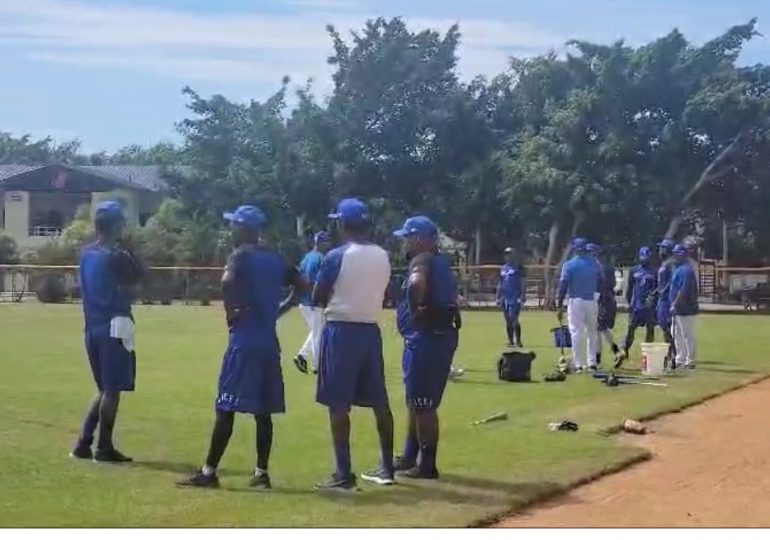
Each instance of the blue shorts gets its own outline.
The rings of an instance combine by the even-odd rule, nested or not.
[[[667,302],[660,302],[657,307],[657,320],[658,324],[664,332],[671,332],[672,322],[672,316],[670,312],[670,304]]]
[[[106,336],[95,336],[86,332],[86,349],[93,376],[99,391],[134,391],[135,387],[136,365],[136,356],[134,351],[129,352],[123,345],[122,340]]]
[[[502,303],[502,307],[505,318],[512,321],[518,319],[521,311],[521,303],[519,299],[503,299]]]
[[[617,303],[613,301],[607,302],[600,302],[599,304],[598,327],[598,331],[613,330],[615,325],[617,312]]]
[[[652,308],[643,307],[645,308],[633,309],[629,311],[629,320],[630,326],[637,328],[656,324],[655,310]]]
[[[280,358],[280,351],[273,347],[268,348],[251,345],[238,345],[230,343],[224,356],[219,380],[218,393],[216,400],[216,410],[255,414],[273,414],[285,412],[284,386]]]
[[[373,408],[383,408],[389,405],[385,381],[381,331],[377,324],[338,322],[326,322],[322,335],[316,401],[333,409],[349,409],[352,405]]]
[[[405,340],[402,362],[407,406],[414,409],[434,409],[438,408],[442,400],[458,341],[458,330],[451,330],[440,334],[422,334]]]

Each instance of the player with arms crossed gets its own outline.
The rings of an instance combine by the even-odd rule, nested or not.
[[[674,246],[673,253],[675,260],[675,269],[672,276],[669,292],[670,311],[673,321],[672,331],[676,349],[676,367],[694,369],[696,364],[695,320],[699,312],[698,294],[698,281],[697,274],[686,247],[682,244]]]
[[[313,294],[313,304],[325,308],[325,323],[322,336],[316,400],[328,408],[334,449],[336,468],[330,478],[315,485],[319,489],[339,489],[348,490],[356,488],[356,477],[352,471],[350,448],[350,410],[352,405],[374,409],[381,450],[381,462],[379,468],[364,475],[363,479],[382,485],[394,484],[393,445],[393,421],[385,381],[381,331],[378,324],[391,271],[388,254],[380,247],[367,241],[370,225],[367,207],[359,199],[345,199],[340,202],[335,213],[328,216],[336,221],[342,246],[326,254]]]
[[[312,353],[312,372],[317,375],[320,352],[320,342],[323,325],[323,309],[312,306],[312,290],[302,296],[299,308],[309,329],[309,333],[301,349],[294,359],[294,364],[301,373],[308,373],[307,357]],[[317,232],[314,238],[314,249],[307,253],[300,263],[299,269],[305,279],[312,287],[315,283],[323,261],[324,256],[330,248],[330,235],[325,231]]]
[[[97,207],[94,224],[98,239],[95,243],[85,248],[81,255],[79,272],[85,322],[85,344],[92,372],[98,391],[86,415],[77,444],[70,455],[79,459],[93,459],[102,462],[127,462],[132,460],[115,449],[112,437],[120,400],[121,392],[135,390],[136,358],[134,347],[134,322],[131,309],[132,297],[132,287],[140,281],[143,275],[143,268],[131,251],[121,244],[120,238],[126,221],[120,205],[114,201],[105,201]],[[94,454],[91,449],[97,425],[99,429],[97,449]]]
[[[397,308],[397,326],[404,339],[402,364],[409,417],[407,437],[403,454],[396,462],[396,469],[404,472],[405,476],[418,479],[437,479],[439,474],[436,462],[439,437],[439,422],[437,412],[442,400],[458,341],[458,331],[461,325],[457,301],[457,282],[449,260],[437,250],[438,229],[428,217],[417,216],[408,219],[402,228],[393,233],[405,241],[407,253],[411,256],[408,274],[402,288],[402,297]]]
[[[499,281],[496,294],[497,302],[502,308],[505,320],[508,343],[509,347],[523,347],[521,326],[519,320],[520,313],[525,301],[525,291],[524,283],[525,271],[514,249],[508,246],[505,250],[505,263],[501,269]]]
[[[273,439],[272,414],[285,413],[284,386],[280,360],[280,347],[276,331],[277,319],[297,304],[299,296],[307,289],[307,284],[294,267],[288,266],[281,255],[261,244],[260,232],[267,222],[261,210],[253,206],[241,206],[234,212],[224,214],[224,218],[230,222],[235,248],[228,261],[221,281],[229,335],[228,346],[223,359],[215,405],[216,417],[208,455],[202,468],[188,478],[177,483],[180,487],[219,488],[217,468],[229,442],[236,412],[253,415],[256,422],[256,469],[249,483],[252,487],[270,489],[271,481],[267,470]],[[284,287],[292,287],[292,293],[282,301]]]

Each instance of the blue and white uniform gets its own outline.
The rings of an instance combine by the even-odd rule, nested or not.
[[[576,368],[583,368],[587,363],[591,366],[595,366],[598,350],[598,308],[597,299],[601,283],[601,272],[596,260],[584,253],[586,242],[582,239],[574,239],[573,246],[578,253],[563,265],[559,286],[559,307],[563,304],[565,297],[569,300],[567,304],[568,323],[572,339],[573,362]]]
[[[317,280],[325,256],[320,251],[314,249],[304,256],[299,265],[299,271],[311,287],[310,291],[304,294],[300,301],[299,309],[309,329],[308,335],[298,354],[305,358],[312,356],[312,364],[314,371],[318,370],[320,354],[320,344],[323,327],[323,308],[312,306],[311,297],[311,291]],[[328,233],[320,232],[315,237],[316,244],[329,241]]]
[[[654,304],[651,299],[657,288],[657,277],[655,269],[648,263],[635,265],[630,271],[626,295],[629,307],[629,324],[634,327],[639,327],[653,325],[655,324],[655,315]]]
[[[696,359],[695,321],[699,312],[698,289],[697,275],[690,261],[685,259],[681,259],[676,262],[676,267],[673,273],[669,290],[668,299],[673,311],[673,324],[672,329],[676,350],[676,366],[694,366]],[[674,253],[680,257],[685,257],[687,252],[685,246],[677,245],[674,249]],[[675,304],[675,300],[681,295],[679,302]]]
[[[509,263],[505,263],[500,271],[499,294],[499,300],[507,323],[514,323],[519,317],[524,300],[525,290],[523,285],[524,269],[519,265]]]
[[[329,252],[324,259],[318,278],[317,287],[332,291],[325,311],[325,324],[323,328],[316,400],[320,403],[334,409],[349,409],[352,405],[377,408],[388,406],[388,398],[385,382],[381,332],[378,323],[382,310],[384,297],[390,278],[391,268],[388,255],[381,247],[371,243],[349,243]]]

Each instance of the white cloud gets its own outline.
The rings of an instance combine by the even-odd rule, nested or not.
[[[165,74],[182,79],[204,79],[221,81],[276,81],[287,72],[297,82],[313,77],[324,87],[329,73],[326,58],[332,47],[324,26],[331,22],[341,30],[360,28],[370,15],[336,11],[343,8],[364,7],[357,0],[283,0],[299,9],[296,15],[283,15],[255,12],[245,13],[198,13],[160,8],[132,6],[128,3],[94,4],[76,0],[0,0],[0,43],[20,49],[32,60],[103,69],[118,68]],[[539,31],[523,24],[477,18],[459,21],[463,36],[460,52],[460,72],[468,78],[479,73],[489,75],[504,70],[509,54],[546,50],[564,42],[562,37]],[[445,19],[416,19],[407,21],[414,27],[446,30],[457,21]]]

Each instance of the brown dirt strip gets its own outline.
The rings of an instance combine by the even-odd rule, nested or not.
[[[767,421],[770,408],[770,380],[764,380],[679,413],[663,417],[648,424],[653,433],[643,436],[622,435],[624,442],[644,447],[653,454],[652,459],[616,474],[608,476],[539,505],[528,508],[496,525],[500,527],[770,527],[770,426]]]

